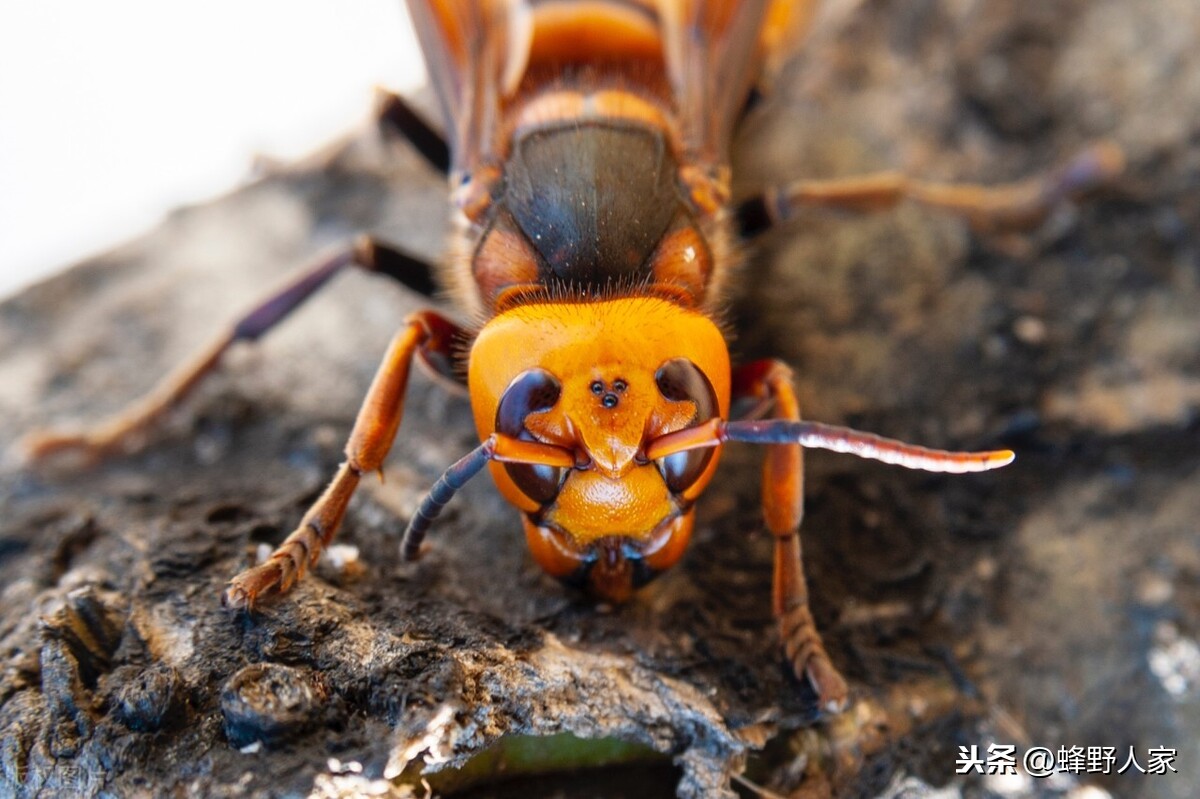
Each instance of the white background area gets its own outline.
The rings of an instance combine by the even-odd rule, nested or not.
[[[0,3],[0,297],[85,256],[100,252],[148,229],[174,207],[215,196],[245,181],[256,154],[287,160],[305,155],[363,120],[370,111],[374,85],[409,91],[424,82],[424,70],[402,0],[206,0],[200,4],[143,0],[34,0]]]

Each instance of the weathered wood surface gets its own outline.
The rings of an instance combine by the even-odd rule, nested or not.
[[[781,793],[875,795],[907,775],[983,797],[989,785],[952,775],[959,744],[1177,746],[1179,775],[1090,778],[1120,797],[1194,797],[1200,783],[1200,691],[1194,642],[1200,633],[1200,241],[1200,6],[1184,1],[831,3],[812,42],[739,146],[742,178],[829,176],[897,166],[924,177],[1008,179],[1053,165],[1090,140],[1109,136],[1127,148],[1131,170],[1110,193],[1019,241],[979,241],[958,222],[909,207],[863,220],[816,214],[771,236],[748,266],[732,310],[742,356],[781,356],[796,365],[807,416],[939,445],[1010,445],[1019,461],[1001,473],[969,478],[929,477],[822,454],[810,455],[805,547],[817,618],[860,700],[860,715],[795,735],[812,718],[807,695],[780,667],[769,609],[771,541],[758,528],[756,452],[731,450],[702,507],[695,541],[685,561],[627,607],[600,611],[540,574],[525,553],[516,518],[484,480],[468,488],[433,530],[433,551],[418,565],[398,560],[398,535],[420,492],[473,441],[468,408],[418,376],[384,484],[362,488],[338,542],[358,548],[359,567],[324,564],[287,597],[248,616],[221,609],[219,591],[255,546],[284,537],[331,473],[363,392],[395,326],[420,300],[385,282],[348,274],[256,347],[240,349],[145,451],[84,473],[32,474],[8,463],[0,474],[0,793],[23,795],[343,796],[372,786],[402,796],[409,788],[378,782],[410,761],[455,766],[504,734],[611,736],[643,743],[677,760],[680,796],[716,796],[749,755],[771,742],[751,772]],[[152,234],[63,274],[0,306],[0,445],[46,421],[95,420],[136,396],[266,287],[325,247],[365,228],[434,255],[444,234],[443,187],[413,157],[365,132],[354,136],[325,161],[293,166],[214,203],[177,212]],[[589,779],[562,789],[578,796],[643,796],[650,767],[604,789]],[[824,770],[801,783],[795,750]]]

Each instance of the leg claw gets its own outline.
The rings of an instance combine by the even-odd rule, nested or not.
[[[820,709],[826,713],[835,714],[843,712],[847,707],[849,690],[846,682],[828,658],[820,654],[816,654],[809,659],[806,665],[796,668],[797,674],[806,677],[816,693]]]
[[[795,675],[798,679],[807,680],[815,691],[821,711],[827,713],[840,713],[847,707],[849,692],[848,685],[828,656],[806,603],[799,603],[781,617],[781,636],[786,657],[790,661]]]
[[[222,597],[223,606],[233,609],[251,609],[261,596],[270,592],[287,590],[281,586],[284,575],[277,559],[273,558],[264,563],[246,570],[231,579]]]

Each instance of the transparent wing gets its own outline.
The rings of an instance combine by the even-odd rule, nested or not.
[[[726,163],[730,136],[752,87],[776,68],[806,27],[814,0],[407,0],[435,90],[442,106],[453,155],[453,169],[459,173],[473,171],[489,153],[503,102],[521,85],[537,28],[539,39],[536,52],[561,63],[601,61],[634,46],[620,37],[625,30],[635,39],[644,23],[649,29],[649,41],[657,37],[688,154],[696,163],[718,166]],[[574,33],[558,46],[545,42],[546,34],[570,29]],[[580,29],[590,29],[591,36],[579,36]]]
[[[707,164],[722,165],[728,158],[729,140],[752,88],[772,75],[801,38],[812,15],[814,0],[658,0],[657,6],[662,25],[663,46],[668,73],[676,98],[684,138],[694,157]]]
[[[486,156],[498,118],[502,85],[511,62],[522,47],[513,43],[524,41],[527,50],[529,16],[527,5],[519,0],[406,0],[425,57],[430,79],[441,105],[452,155],[452,169],[456,175],[473,171]]]

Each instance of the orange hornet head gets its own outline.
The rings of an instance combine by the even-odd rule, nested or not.
[[[485,441],[495,433],[516,441],[537,442],[574,454],[574,465],[492,461],[489,466],[500,492],[524,514],[525,533],[535,559],[553,576],[588,588],[603,598],[619,601],[680,557],[693,527],[692,504],[714,475],[720,447],[686,450],[652,461],[646,457],[648,444],[664,435],[728,416],[730,399],[730,366],[727,345],[715,323],[704,315],[655,296],[641,296],[595,301],[552,301],[519,305],[492,318],[476,337],[469,358],[469,389],[478,434]]]

